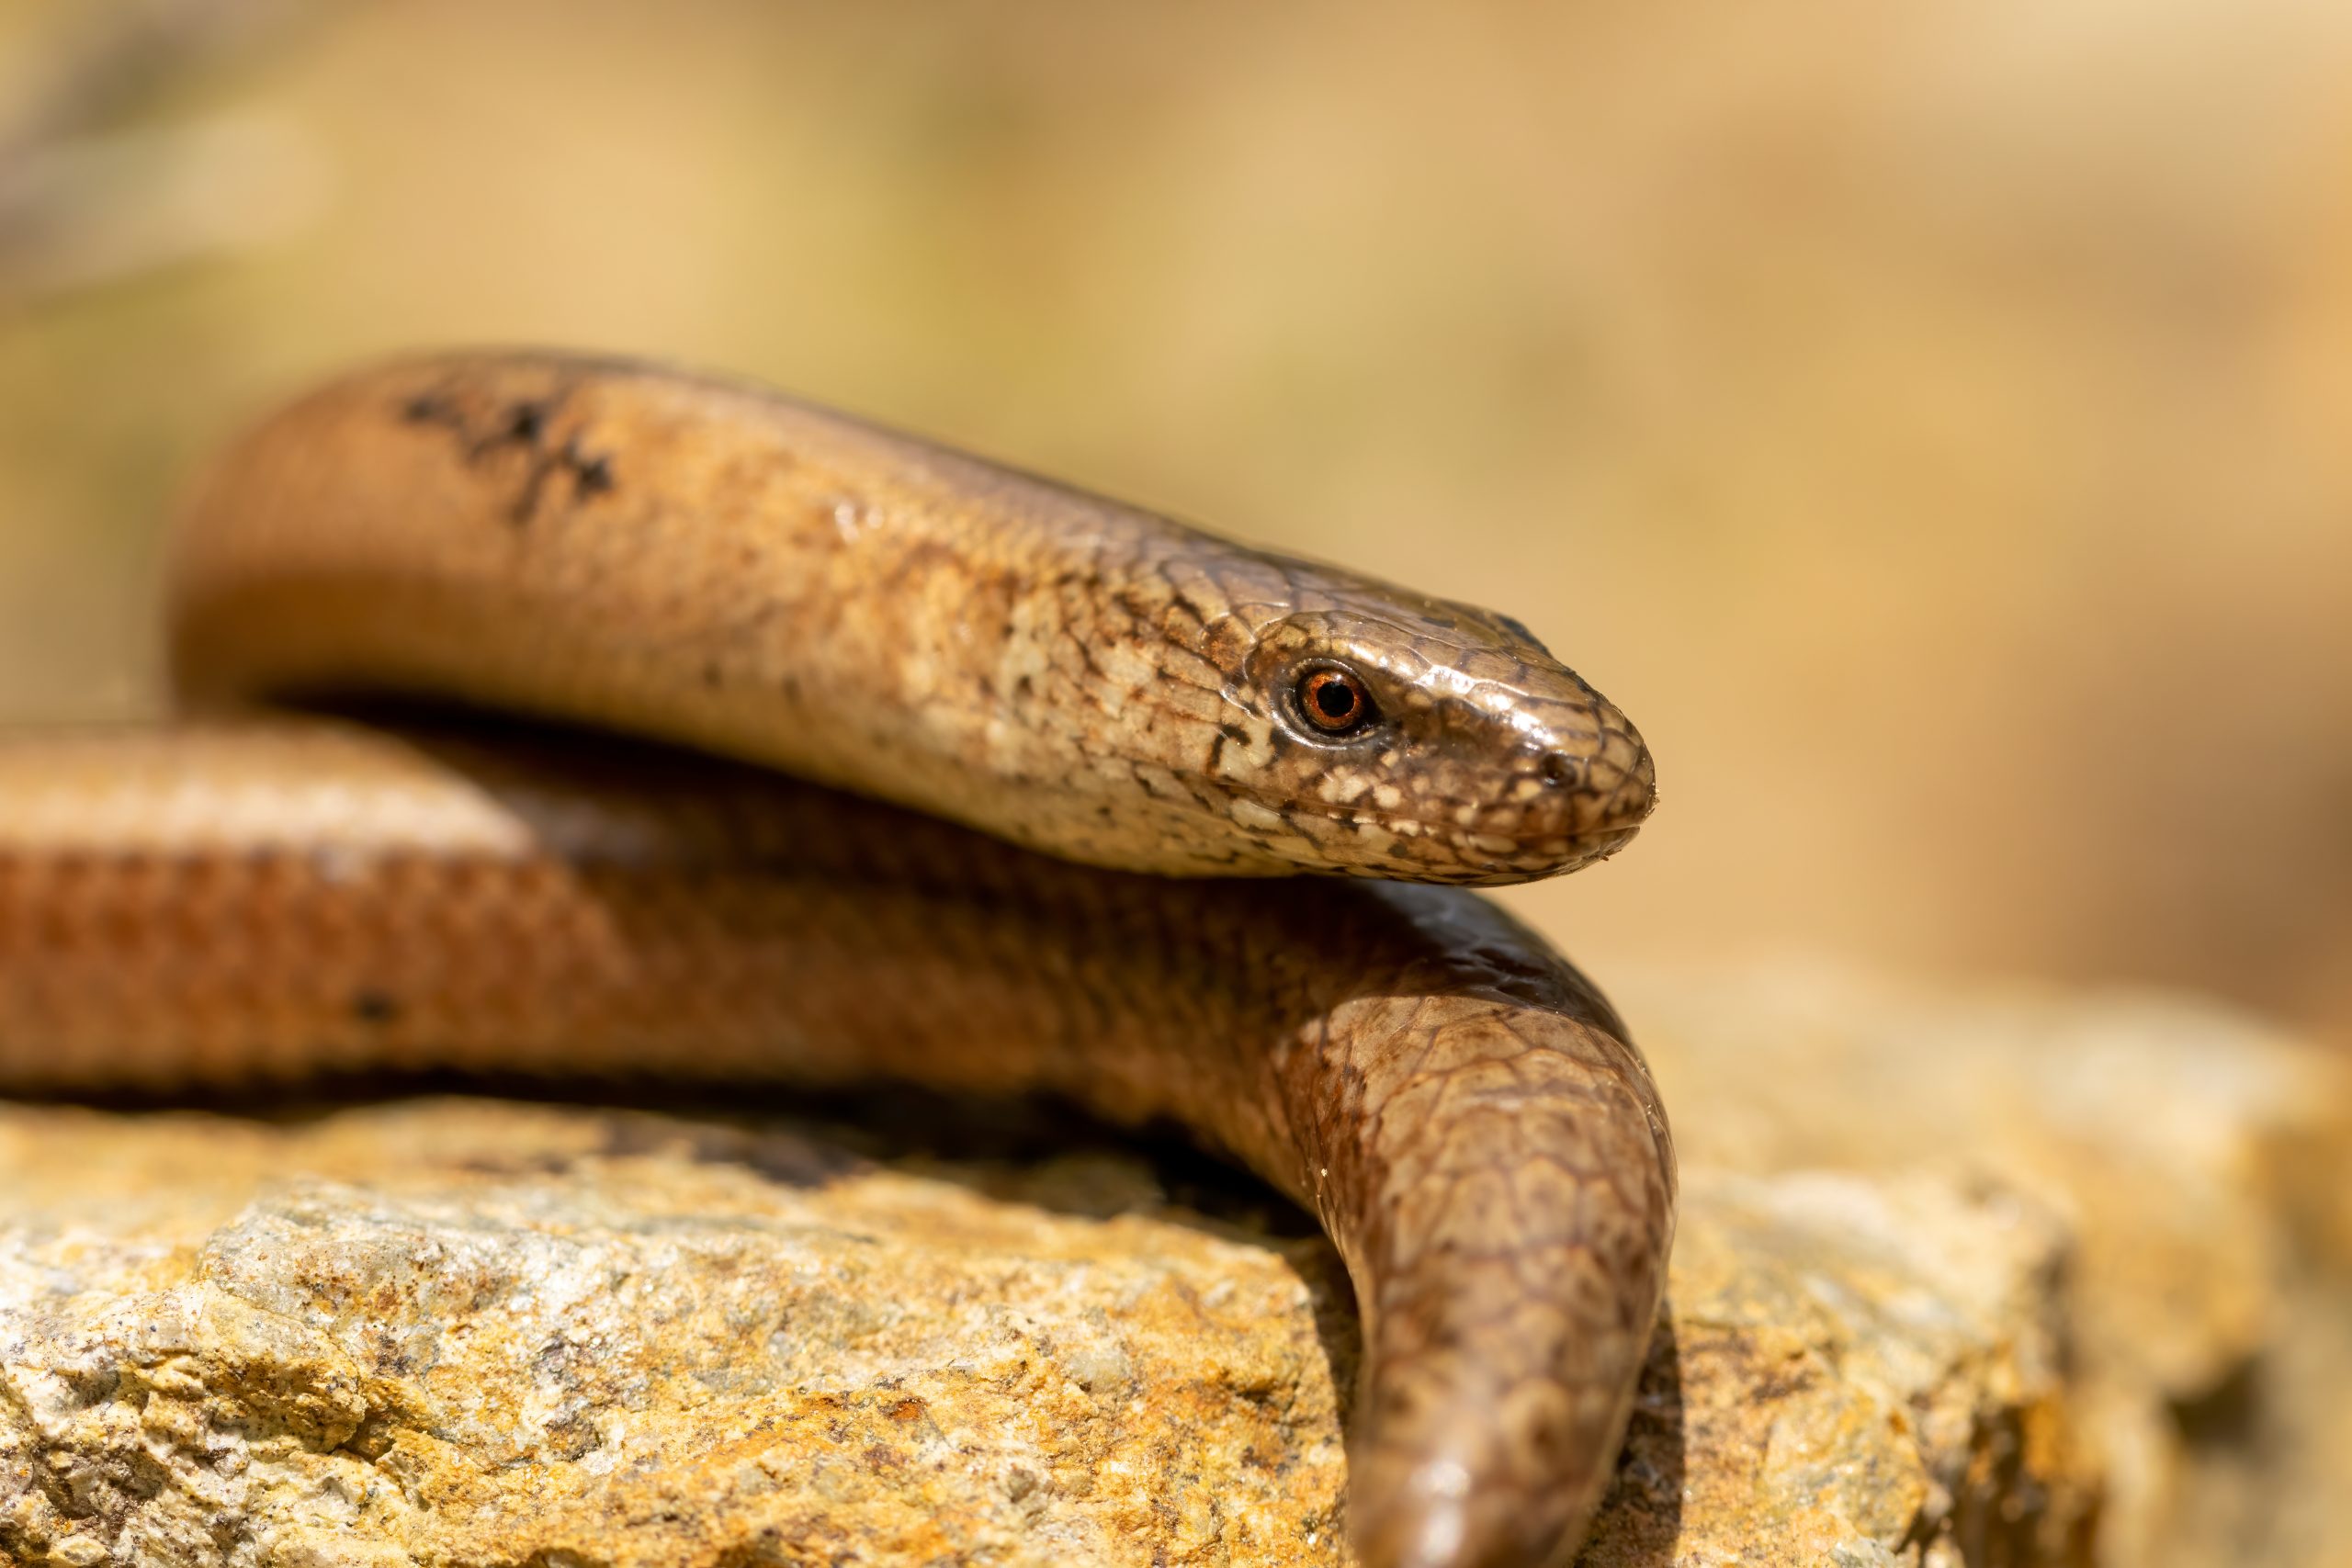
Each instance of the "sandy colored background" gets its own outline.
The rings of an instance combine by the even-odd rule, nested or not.
[[[1660,755],[1663,809],[1621,861],[1519,898],[1605,978],[1611,960],[1829,951],[1924,973],[2140,977],[2220,992],[2352,1039],[2352,10],[2335,0],[1795,0],[1687,5],[842,5],[418,0],[336,6],[0,0],[0,720],[140,712],[153,702],[153,554],[170,494],[210,444],[275,398],[353,358],[424,344],[529,340],[644,352],[729,367],[1254,538],[1344,560],[1520,615],[1641,723]]]

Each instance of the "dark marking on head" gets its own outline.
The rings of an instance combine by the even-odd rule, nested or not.
[[[536,513],[548,479],[560,470],[571,479],[575,503],[583,502],[594,496],[611,493],[616,483],[609,456],[583,452],[577,433],[566,436],[560,447],[550,452],[543,446],[535,446],[531,468],[510,517],[518,525],[528,523]],[[517,412],[517,430],[521,428],[521,412]]]
[[[459,379],[435,389],[411,395],[400,405],[399,417],[407,423],[441,427],[456,437],[469,466],[481,465],[504,452],[521,450],[528,460],[516,493],[505,512],[506,521],[518,527],[528,524],[537,513],[549,479],[560,472],[570,475],[575,502],[613,492],[617,483],[611,455],[584,450],[577,428],[566,435],[560,446],[553,444],[554,427],[572,389],[561,384],[543,395],[492,404]]]
[[[589,455],[582,452],[575,437],[565,443],[562,458],[573,476],[576,499],[582,500],[612,492],[616,482],[610,457],[605,454]]]
[[[544,434],[550,409],[548,403],[537,400],[526,400],[515,404],[510,411],[503,438],[530,445],[537,445]]]

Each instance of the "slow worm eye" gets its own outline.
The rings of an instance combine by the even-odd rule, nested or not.
[[[1349,735],[1366,726],[1374,716],[1373,704],[1363,681],[1351,671],[1325,665],[1307,671],[1298,682],[1296,693],[1299,713],[1314,729],[1333,737]]]

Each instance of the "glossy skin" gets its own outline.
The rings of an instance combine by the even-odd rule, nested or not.
[[[753,392],[657,372],[537,355],[450,359],[365,374],[295,406],[228,457],[196,507],[178,582],[180,671],[193,692],[417,690],[657,733],[914,805],[925,817],[729,765],[602,740],[295,723],[29,739],[0,747],[0,1089],[75,1091],[412,1067],[831,1082],[887,1077],[956,1091],[1055,1091],[1119,1121],[1172,1118],[1317,1210],[1347,1259],[1365,1320],[1364,1386],[1351,1436],[1351,1530],[1372,1568],[1545,1563],[1572,1551],[1607,1481],[1661,1291],[1674,1214],[1672,1145],[1647,1072],[1605,1001],[1538,939],[1467,891],[1379,882],[1167,880],[1169,874],[1326,872],[1480,883],[1566,869],[1622,844],[1649,803],[1649,763],[1629,725],[1507,621],[1271,557]],[[1326,736],[1306,703],[1338,706],[1346,733]],[[948,815],[1063,860],[964,832]]]
[[[1158,874],[1277,874],[1306,870],[1464,884],[1513,882],[1572,869],[1621,847],[1651,806],[1653,771],[1639,736],[1621,714],[1507,618],[1216,539],[1170,521],[731,384],[552,355],[488,355],[399,365],[329,386],[266,423],[219,463],[192,511],[175,580],[176,668],[196,694],[362,686],[424,691],[677,739],[887,798],[1067,858]],[[1295,679],[1317,663],[1344,663],[1364,682],[1375,716],[1340,738],[1301,721]]]

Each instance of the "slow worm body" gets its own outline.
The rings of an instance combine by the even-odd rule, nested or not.
[[[1632,726],[1508,619],[1276,557],[749,389],[643,367],[547,355],[476,355],[366,371],[288,408],[225,456],[192,506],[175,577],[175,671],[198,703],[419,696],[653,737],[692,751],[474,718],[397,726],[240,715],[167,729],[31,736],[0,744],[0,1089],[81,1092],[411,1068],[828,1083],[880,1077],[973,1093],[1052,1091],[1122,1122],[1170,1118],[1317,1212],[1348,1262],[1364,1319],[1364,1382],[1351,1438],[1350,1527],[1367,1565],[1544,1564],[1572,1551],[1610,1474],[1662,1287],[1675,1197],[1671,1141],[1645,1067],[1599,993],[1534,936],[1461,886],[1566,871],[1621,846],[1650,806],[1649,759]]]

